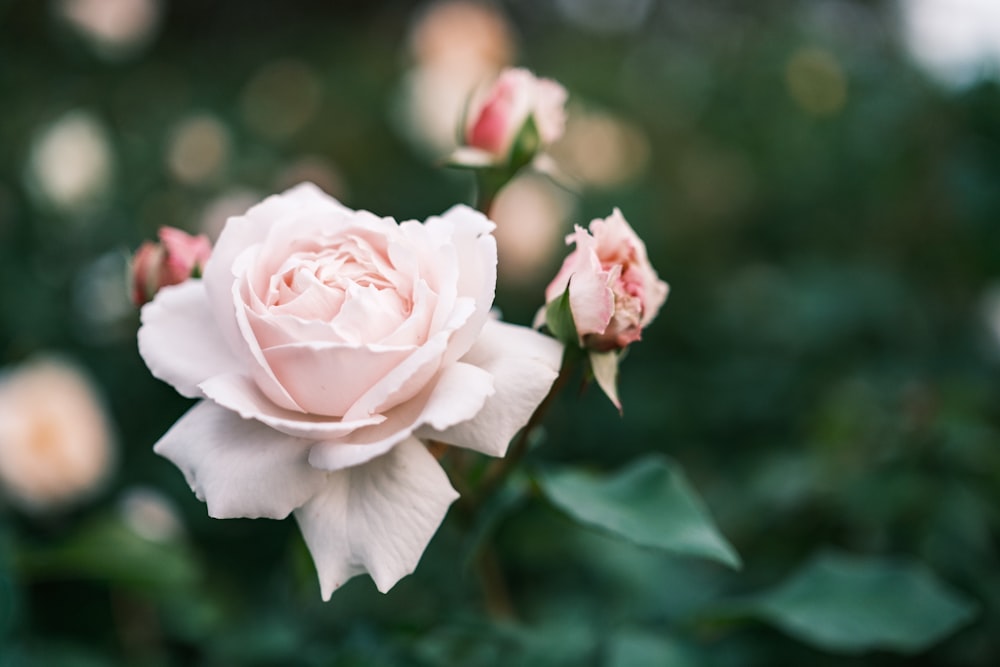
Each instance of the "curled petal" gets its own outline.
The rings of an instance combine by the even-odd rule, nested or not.
[[[495,456],[503,456],[511,439],[527,422],[538,405],[546,395],[558,374],[563,351],[563,346],[553,339],[526,328],[491,320],[486,324],[479,339],[461,361],[486,371],[493,377],[495,393],[471,419],[446,428],[433,423],[418,430],[418,437],[437,440]]]
[[[235,350],[242,344],[243,338],[235,322],[235,306],[232,289],[234,278],[232,270],[238,256],[250,247],[263,241],[269,234],[275,222],[307,210],[342,213],[351,211],[311,183],[303,183],[292,188],[283,193],[269,197],[247,211],[245,215],[230,219],[221,233],[205,266],[204,279],[213,312],[217,313],[223,336]]]
[[[141,313],[142,325],[138,333],[138,347],[141,355],[154,376],[172,385],[181,394],[188,397],[198,397],[202,395],[197,385],[206,379],[222,373],[234,372],[241,364],[216,327],[205,289],[200,280],[190,280],[183,283],[161,289],[154,300],[143,307]]]
[[[201,401],[190,410],[154,445],[154,451],[178,465],[195,494],[207,504],[210,516],[217,518],[283,518],[307,501],[323,484],[326,474],[306,464],[307,450],[314,442],[296,438],[278,432],[252,420],[244,420],[235,414],[208,401]]]
[[[360,428],[382,423],[386,418],[380,414],[361,419],[346,421],[336,418],[317,416],[284,409],[276,405],[261,391],[253,380],[241,374],[218,375],[198,385],[205,396],[220,406],[235,412],[245,419],[252,419],[283,433],[295,437],[317,440],[340,438]]]
[[[335,441],[318,442],[310,452],[309,461],[315,467],[332,470],[343,467],[340,448],[346,444],[378,449],[393,445],[407,438],[421,425],[426,424],[437,430],[442,430],[473,417],[483,409],[488,399],[494,392],[494,379],[488,372],[471,364],[455,363],[443,369],[436,380],[429,383],[426,389],[410,400],[386,412],[382,423],[357,429]]]
[[[389,452],[362,465],[328,473],[321,491],[294,513],[317,568],[323,599],[328,600],[334,591],[354,575],[369,572],[380,592],[387,592],[401,578],[412,572],[451,504],[458,496],[437,462],[418,439],[410,438],[392,448]]]

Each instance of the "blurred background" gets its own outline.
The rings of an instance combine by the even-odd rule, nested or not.
[[[994,0],[766,0],[508,0],[504,2],[204,2],[173,0],[0,0],[0,665],[806,665],[995,665],[1000,656],[1000,7]],[[512,63],[563,82],[571,98],[569,130],[552,152],[573,187],[526,174],[505,191],[494,208],[501,259],[497,303],[508,321],[528,324],[565,252],[564,234],[618,206],[647,242],[654,265],[672,289],[667,305],[621,368],[622,419],[597,391],[561,397],[536,462],[572,461],[610,470],[652,450],[678,460],[745,564],[741,572],[645,551],[573,526],[538,497],[520,497],[498,509],[492,528],[522,624],[496,624],[485,617],[474,577],[464,563],[468,539],[446,521],[414,574],[384,597],[359,576],[323,605],[311,562],[292,521],[211,520],[175,468],[150,448],[190,404],[148,373],[135,349],[138,315],[128,299],[127,257],[163,224],[215,236],[225,220],[268,194],[309,179],[350,205],[403,219],[422,218],[474,197],[470,174],[440,170],[470,90]],[[883,650],[844,655],[791,630],[711,611],[785,580],[806,561],[828,550],[916,561],[976,610],[957,633],[914,657]]]

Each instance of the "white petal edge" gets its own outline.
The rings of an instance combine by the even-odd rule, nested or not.
[[[487,400],[484,407],[471,419],[444,429],[432,425],[419,428],[416,433],[419,438],[432,439],[498,457],[504,456],[511,439],[524,426],[549,391],[558,374],[564,347],[556,340],[525,327],[490,320],[486,324],[479,339],[461,361],[474,365],[490,373],[494,379],[495,394]]]
[[[457,362],[445,368],[432,384],[414,398],[386,412],[384,422],[373,426],[360,428],[336,441],[320,441],[310,450],[309,463],[315,467],[327,470],[336,470],[347,466],[365,447],[374,452],[369,458],[410,437],[417,428],[425,424],[434,429],[442,430],[471,418],[481,411],[495,391],[493,377],[486,371],[471,364]],[[352,448],[341,452],[344,446]]]
[[[241,374],[218,375],[198,385],[204,395],[225,409],[233,411],[245,419],[255,420],[286,435],[315,441],[342,437],[360,428],[376,425],[386,421],[385,417],[377,414],[367,418],[350,421],[344,421],[336,418],[311,415],[283,409],[275,404],[261,391],[253,380]]]
[[[307,449],[315,442],[285,435],[252,420],[247,420],[208,401],[201,401],[190,410],[154,445],[154,451],[174,463],[182,472],[197,497],[207,503],[209,515],[215,518],[283,518],[310,499],[324,484],[327,474],[308,466]]]
[[[240,362],[221,334],[209,304],[208,295],[201,280],[188,280],[183,283],[161,289],[152,301],[143,306],[141,313],[141,326],[138,332],[138,346],[140,354],[154,376],[170,384],[182,395],[193,398],[203,396],[197,385],[215,375],[233,372],[240,367]]]
[[[380,592],[386,593],[403,577],[413,572],[451,504],[458,496],[441,467],[420,441],[410,438],[396,445],[387,453],[362,465],[330,473],[322,490],[294,513],[316,566],[323,599],[329,600],[333,592],[353,576],[366,572],[370,574]]]

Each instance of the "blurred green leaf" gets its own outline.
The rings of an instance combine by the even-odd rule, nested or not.
[[[178,541],[153,541],[138,535],[116,517],[103,517],[86,524],[65,542],[49,546],[23,549],[18,555],[17,563],[20,570],[29,576],[39,578],[55,578],[74,577],[101,580],[155,593],[169,594],[191,589],[198,579],[199,570],[187,548]]]
[[[917,562],[855,557],[843,554],[830,553],[819,556],[774,590],[758,595],[741,609],[754,616],[776,625],[800,640],[826,650],[844,653],[857,653],[874,649],[883,649],[915,654],[928,648],[971,620],[975,614],[975,607],[967,598],[941,583],[932,572]]]
[[[618,634],[611,640],[605,663],[606,667],[693,667],[699,664],[685,647],[669,638],[646,632],[627,630]]]
[[[546,496],[558,507],[579,522],[603,529],[642,546],[657,548],[679,554],[708,558],[738,569],[741,563],[738,555],[716,528],[702,502],[690,486],[679,467],[664,457],[653,455],[638,460],[611,477],[569,468],[540,475],[538,481]]]

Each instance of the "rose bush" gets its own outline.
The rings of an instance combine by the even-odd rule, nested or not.
[[[465,206],[456,206],[439,217],[402,223],[345,207],[309,183],[267,200],[227,222],[201,279],[162,289],[143,309],[138,348],[151,371],[186,396],[202,398],[154,447],[178,466],[212,517],[284,517],[293,512],[317,566],[324,600],[348,578],[367,571],[383,593],[413,569],[456,495],[443,470],[421,441],[425,438],[502,457],[513,434],[524,425],[555,379],[562,349],[556,341],[523,327],[501,323],[490,316],[496,281],[496,250],[491,221]]]
[[[643,328],[653,320],[666,299],[670,287],[659,278],[649,261],[645,245],[616,207],[609,217],[592,221],[588,231],[579,226],[566,238],[567,244],[575,244],[575,249],[565,260],[556,276],[546,289],[546,302],[551,303],[569,290],[569,305],[579,343],[591,350],[604,351],[621,349],[640,339]]]

